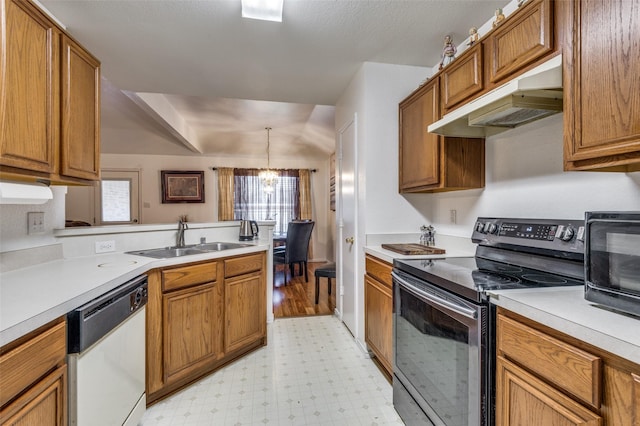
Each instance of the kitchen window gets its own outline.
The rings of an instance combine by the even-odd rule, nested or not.
[[[234,220],[275,220],[274,233],[286,233],[287,225],[290,221],[300,217],[300,180],[298,170],[276,170],[277,176],[273,192],[265,191],[263,183],[258,175],[261,170],[255,169],[234,169]]]

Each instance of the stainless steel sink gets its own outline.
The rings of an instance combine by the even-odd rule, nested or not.
[[[182,247],[170,247],[150,249],[131,251],[125,253],[160,259],[167,258],[172,258],[191,255],[241,248],[251,246],[250,244],[219,242],[214,242],[210,243],[207,243]]]
[[[199,244],[195,246],[199,249],[210,251],[219,251],[247,247],[251,246],[251,244],[236,243],[220,242],[213,242],[209,243]]]

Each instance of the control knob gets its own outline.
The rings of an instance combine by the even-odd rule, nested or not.
[[[498,229],[497,225],[494,223],[488,223],[485,227],[486,232],[487,232],[490,234],[496,234]]]
[[[572,226],[567,226],[561,233],[559,238],[563,241],[568,242],[572,240],[575,234],[575,230]]]
[[[476,225],[475,230],[478,232],[483,233],[484,231],[484,223],[481,222],[477,222]]]

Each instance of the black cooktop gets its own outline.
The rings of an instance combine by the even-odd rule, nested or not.
[[[486,291],[493,290],[584,285],[582,281],[572,278],[547,272],[476,257],[465,257],[461,258],[433,259],[394,259],[394,267],[400,270],[457,294],[468,299],[479,302],[487,299]]]

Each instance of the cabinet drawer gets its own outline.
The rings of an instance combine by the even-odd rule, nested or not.
[[[392,266],[386,262],[374,257],[367,255],[366,258],[366,273],[386,285],[390,288],[392,288],[392,277],[391,279]]]
[[[602,362],[600,358],[539,331],[503,316],[498,316],[497,333],[498,351],[548,382],[570,393],[597,410],[600,406]]]
[[[217,276],[217,262],[210,262],[212,263],[207,263],[175,268],[162,271],[163,291],[170,291],[198,284],[215,281]]]
[[[0,356],[0,406],[3,406],[21,392],[26,389],[58,365],[64,364],[66,353],[66,322],[62,321],[28,341]]]
[[[263,266],[263,262],[264,254],[254,254],[256,255],[251,255],[228,259],[224,261],[225,274],[224,272],[225,279],[226,278],[261,270]]]

